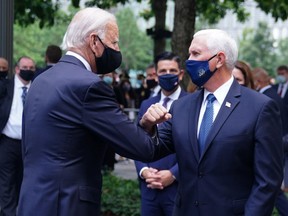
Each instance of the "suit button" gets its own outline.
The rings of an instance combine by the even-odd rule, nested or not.
[[[197,206],[199,206],[199,202],[198,201],[194,201],[194,205]]]
[[[205,175],[204,174],[203,172],[199,172],[198,175],[199,178],[201,178]]]

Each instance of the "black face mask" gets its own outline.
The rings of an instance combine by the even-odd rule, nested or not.
[[[8,71],[0,71],[0,79],[5,79],[8,75]]]
[[[34,76],[34,71],[30,70],[20,70],[20,74],[19,74],[22,79],[26,81],[28,81],[32,80],[32,79]]]
[[[106,74],[112,72],[120,66],[122,61],[122,55],[120,51],[117,51],[111,48],[104,44],[98,36],[97,36],[99,40],[104,47],[104,52],[103,50],[102,56],[98,57],[95,56],[96,65],[97,69],[97,74]]]
[[[155,87],[158,85],[158,82],[154,80],[156,79],[148,79],[150,80],[146,80],[147,88],[150,89],[154,88]]]

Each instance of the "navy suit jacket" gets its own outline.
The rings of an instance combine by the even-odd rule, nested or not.
[[[137,174],[139,174],[139,173],[143,167],[150,167],[155,168],[159,170],[170,170],[172,174],[176,177],[176,181],[177,180],[179,176],[177,160],[176,159],[176,154],[171,154],[159,160],[154,162],[146,163],[138,161],[135,161],[135,163]],[[174,200],[177,189],[178,183],[179,182],[175,181],[170,185],[163,190],[158,190],[147,188],[147,184],[143,178],[139,177],[140,183],[141,196],[146,198],[144,199],[154,200],[157,194],[158,193],[162,193],[161,197],[165,196],[163,194],[164,194],[172,200]],[[149,98],[143,101],[140,108],[138,116],[139,121],[140,120],[144,114],[151,105],[159,102],[161,98],[161,94],[158,94],[157,96]],[[188,94],[188,93],[182,90],[179,96],[179,98]]]
[[[107,143],[111,144],[117,153],[129,158],[147,161],[152,160],[157,152],[156,139],[152,139],[142,128],[136,126],[120,109],[112,89],[95,74],[87,70],[81,62],[75,57],[66,55],[46,73],[41,74],[32,84],[29,90],[24,108],[22,148],[23,152],[24,173],[19,202],[18,216],[54,216],[58,215],[65,216],[96,216],[100,214],[100,200],[102,179],[101,168],[103,158]]]
[[[282,128],[283,136],[288,133],[288,116],[282,99],[277,93],[273,87],[267,89],[262,93],[269,97],[273,99],[277,104],[280,110],[280,114],[282,122]]]
[[[288,90],[287,90],[283,98],[282,98],[286,111],[287,115],[288,113]],[[272,86],[276,91],[277,93],[279,86],[279,84],[276,84]]]
[[[170,110],[173,118],[163,123],[159,129],[160,145],[166,145],[171,151],[175,151],[179,168],[179,182],[174,211],[174,216],[208,216],[212,215],[223,216],[239,215],[252,216],[270,216],[274,206],[274,200],[279,191],[283,175],[283,159],[282,132],[277,128],[282,127],[278,107],[274,101],[266,96],[250,89],[240,86],[235,79],[220,109],[207,138],[205,148],[201,157],[199,155],[197,132],[198,118],[203,98],[203,89],[174,101]]]

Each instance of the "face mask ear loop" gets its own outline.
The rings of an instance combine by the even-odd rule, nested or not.
[[[218,55],[216,54],[214,55],[210,58],[206,61],[209,61]]]

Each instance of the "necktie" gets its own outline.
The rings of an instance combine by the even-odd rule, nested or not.
[[[169,97],[165,97],[162,105],[164,107],[167,109],[167,104],[170,99]]]
[[[213,123],[213,103],[216,99],[214,95],[213,94],[209,94],[206,99],[207,100],[207,104],[205,112],[201,123],[198,140],[199,142],[199,150],[201,156],[203,150],[205,146],[205,142],[208,134]]]
[[[282,97],[283,85],[284,84],[280,84],[279,87],[278,93],[280,97]]]
[[[27,95],[27,88],[28,87],[24,86],[22,88],[22,93],[21,97],[22,99],[23,105],[24,107],[26,97]]]

